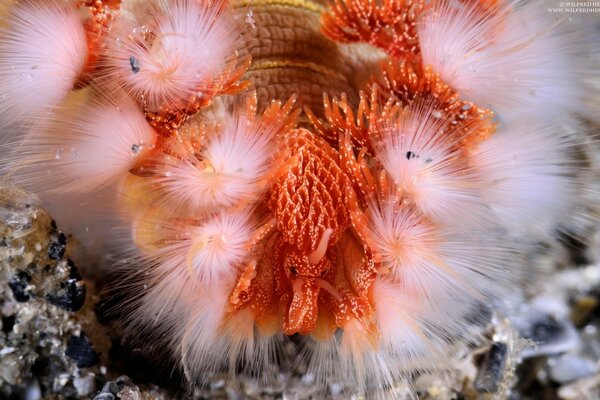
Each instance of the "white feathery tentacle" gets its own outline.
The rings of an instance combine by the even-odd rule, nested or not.
[[[13,169],[12,174],[23,186],[38,193],[51,192],[62,192],[89,193],[115,184],[126,176],[128,172],[146,157],[154,146],[157,136],[135,104],[124,95],[115,94],[111,100],[103,96],[103,92],[90,89],[85,89],[71,94],[49,117],[40,127],[31,131],[19,145],[19,151],[1,161],[4,169]]]
[[[456,126],[447,118],[443,118],[443,111],[435,108],[440,105],[433,99],[415,101],[391,120],[382,123],[374,132],[371,143],[375,151],[375,156],[395,183],[399,192],[408,199],[412,199],[419,210],[437,221],[466,223],[470,221],[478,225],[485,222],[486,216],[485,204],[479,193],[480,188],[476,176],[462,150],[457,144],[465,135],[458,133]]]
[[[116,21],[108,39],[108,54],[106,68],[101,79],[121,84],[134,100],[153,111],[164,109],[185,109],[193,99],[200,99],[222,81],[229,62],[235,59],[241,49],[241,29],[224,11],[225,3],[220,0],[209,2],[193,0],[170,0],[159,5],[151,6],[147,13],[137,14],[122,14]]]
[[[561,122],[546,121],[536,122],[524,117],[507,124],[502,124],[496,134],[480,146],[473,154],[473,162],[483,184],[483,195],[500,222],[513,234],[526,233],[536,236],[547,234],[562,222],[562,218],[574,211],[581,186],[575,179],[581,167],[574,158],[573,152],[575,148],[573,130],[577,125],[573,120],[564,118]]]
[[[4,129],[17,121],[24,125],[31,118],[50,111],[52,107],[60,103],[74,85],[78,77],[82,74],[88,51],[84,26],[74,2],[59,0],[26,0],[17,2],[6,8],[6,15],[0,15],[0,125]]]
[[[152,182],[161,196],[170,203],[170,207],[203,212],[242,205],[256,200],[268,188],[269,180],[279,155],[275,154],[275,139],[281,127],[279,122],[266,126],[258,120],[252,121],[244,116],[236,114],[226,114],[221,117],[221,125],[206,138],[206,142],[198,154],[196,149],[190,148],[175,156],[165,156],[158,161],[157,173]]]
[[[502,120],[521,115],[564,115],[565,111],[576,111],[581,101],[581,84],[577,69],[572,63],[580,58],[568,56],[581,53],[580,39],[575,32],[577,28],[565,18],[558,22],[543,1],[533,1],[526,4],[518,2],[497,2],[446,0],[440,0],[433,3],[432,9],[422,17],[418,24],[418,30],[424,65],[430,65],[449,84],[467,99],[480,105],[492,108]]]

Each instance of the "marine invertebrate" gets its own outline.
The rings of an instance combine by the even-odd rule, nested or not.
[[[225,16],[227,2],[201,2],[184,0],[167,2],[162,5],[151,3],[147,13],[126,15],[115,20],[111,27],[107,48],[111,56],[105,58],[106,69],[101,79],[119,82],[132,97],[150,111],[156,112],[190,108],[192,104],[205,102],[215,95],[225,93],[237,81],[247,66],[239,57],[244,45],[240,24]]]
[[[145,119],[143,114],[128,97],[117,92],[113,94],[114,98],[106,99],[96,90],[83,90],[69,95],[62,104],[47,120],[45,126],[36,129],[23,139],[18,162],[11,164],[22,185],[26,187],[35,187],[37,191],[85,192],[89,193],[112,184],[126,174],[151,152],[157,139],[157,135]],[[54,177],[50,182],[46,177],[50,175]]]
[[[418,29],[424,64],[432,66],[446,82],[455,88],[467,99],[492,108],[507,118],[513,114],[568,110],[575,104],[580,104],[581,89],[576,76],[578,70],[568,63],[568,54],[576,54],[582,50],[572,26],[558,24],[553,29],[547,28],[555,23],[551,15],[539,12],[538,3],[513,5],[505,2],[483,1],[464,2],[436,1],[428,12],[422,14]]]
[[[573,208],[580,183],[575,178],[580,167],[568,156],[574,140],[557,124],[539,120],[537,96],[544,102],[550,98],[539,91],[513,111],[507,98],[536,85],[544,92],[563,84],[533,73],[537,62],[520,62],[523,50],[535,60],[546,60],[543,40],[572,40],[560,31],[551,34],[539,27],[522,41],[503,29],[533,10],[489,1],[387,2],[337,1],[327,9],[314,2],[257,2],[250,13],[245,2],[171,0],[143,6],[134,1],[94,3],[86,23],[96,27],[86,40],[98,58],[82,80],[17,144],[23,151],[9,155],[2,165],[22,183],[38,193],[74,191],[93,203],[93,190],[111,193],[110,210],[119,216],[131,238],[128,261],[121,265],[134,288],[128,310],[132,334],[164,341],[191,381],[202,383],[208,372],[245,366],[264,375],[292,334],[301,336],[306,349],[300,358],[324,383],[333,378],[345,379],[358,391],[377,391],[408,375],[412,369],[443,369],[450,343],[474,339],[465,328],[467,321],[484,319],[477,311],[482,303],[491,303],[517,280],[512,255],[519,247],[505,240],[518,229],[546,236],[560,219],[558,210]],[[318,51],[337,55],[323,60],[300,45],[269,46],[270,36],[256,27],[278,13],[306,13],[312,25],[299,29],[298,44],[318,36]],[[549,55],[560,73],[565,54]],[[534,119],[536,129],[526,126],[512,114]],[[350,45],[332,43],[318,33],[321,14],[323,34]],[[449,39],[439,33],[448,25],[457,32]],[[355,77],[344,61],[361,68]],[[498,76],[496,64],[510,71]],[[47,172],[60,176],[50,183]],[[256,30],[254,40],[244,29]],[[242,92],[250,84],[257,92]],[[71,6],[89,9],[86,2]],[[560,90],[576,91],[570,84]]]
[[[25,117],[30,118],[32,114],[48,112],[51,107],[57,105],[66,95],[83,72],[88,55],[88,51],[84,27],[80,22],[75,4],[52,0],[26,1],[20,2],[7,9],[2,17],[2,29],[0,33],[0,67],[2,71],[0,85],[0,99],[3,103],[0,116],[3,127],[7,127]]]

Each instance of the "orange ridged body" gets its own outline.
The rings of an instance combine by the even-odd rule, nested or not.
[[[281,328],[286,335],[297,333],[327,337],[353,319],[358,319],[364,324],[367,331],[375,332],[372,319],[373,309],[369,299],[369,289],[376,275],[374,264],[364,253],[364,248],[348,230],[350,219],[346,192],[349,188],[350,181],[339,165],[339,154],[323,140],[306,130],[297,128],[282,136],[280,145],[291,155],[270,192],[268,204],[276,218],[276,230],[263,241],[256,246],[256,257],[239,278],[230,298],[230,314],[250,307],[261,331],[273,333]]]
[[[346,180],[338,164],[338,155],[327,143],[307,130],[301,129],[290,132],[283,140],[285,146],[291,153],[292,157],[285,171],[276,183],[268,203],[278,219],[278,226],[286,242],[296,245],[298,249],[308,255],[316,250],[320,240],[326,229],[332,229],[330,245],[335,243],[348,224],[347,210],[344,204],[343,193]]]
[[[294,279],[293,293],[284,324],[284,331],[288,334],[296,332],[307,333],[314,329],[317,317],[319,287],[315,279],[321,279],[331,268],[334,258],[328,249],[335,244],[349,223],[348,212],[344,203],[344,190],[346,179],[339,166],[336,152],[325,142],[306,130],[301,129],[292,131],[282,138],[282,147],[288,149],[292,157],[274,187],[271,194],[269,204],[277,219],[277,226],[281,234],[280,242],[276,248],[277,261],[290,278]],[[322,246],[321,255],[312,260],[308,258]],[[327,240],[324,235],[330,235]]]

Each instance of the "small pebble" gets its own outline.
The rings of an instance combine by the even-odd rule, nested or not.
[[[579,346],[580,340],[576,330],[572,323],[568,320],[563,318],[559,319],[552,315],[547,314],[545,315],[540,315],[530,321],[530,326],[520,330],[521,335],[525,338],[533,341],[537,345],[532,349],[525,349],[521,355],[525,358],[564,353],[573,350]]]
[[[508,347],[505,343],[495,342],[487,353],[479,370],[474,385],[475,389],[480,392],[486,392],[493,393],[497,392],[504,375],[506,364],[508,351]]]
[[[598,372],[598,367],[597,362],[574,355],[565,355],[565,356],[554,359],[549,362],[550,368],[550,376],[553,381],[560,383],[567,383],[590,376]]]
[[[86,288],[83,279],[75,265],[71,260],[67,260],[70,268],[70,274],[69,279],[61,284],[61,288],[56,292],[47,294],[45,299],[52,304],[61,308],[67,311],[77,311],[81,309],[85,301],[86,295]]]
[[[42,399],[42,393],[40,385],[38,381],[36,380],[32,380],[30,381],[29,381],[26,387],[25,393],[24,400],[37,400]]]
[[[16,351],[17,350],[13,347],[5,347],[1,349],[0,350],[0,356],[4,356],[12,353]]]
[[[119,392],[119,388],[115,381],[110,381],[106,383],[105,384],[101,390],[94,398],[94,400],[115,400],[116,398],[117,393]]]
[[[10,280],[8,284],[12,292],[14,297],[17,302],[27,302],[30,298],[30,294],[28,288],[31,277],[26,271],[18,271]]]
[[[66,250],[67,241],[66,237],[63,233],[59,233],[57,236],[53,237],[52,241],[48,249],[48,258],[55,260],[60,260],[64,257]]]
[[[75,378],[73,381],[73,384],[79,396],[86,396],[94,392],[96,387],[95,384],[95,378],[93,374],[88,374],[83,376]]]
[[[90,367],[96,365],[99,361],[99,356],[94,350],[89,340],[85,334],[81,333],[80,336],[70,336],[65,353],[65,355],[75,361],[77,367],[82,368]]]

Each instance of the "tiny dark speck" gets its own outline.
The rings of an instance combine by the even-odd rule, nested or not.
[[[139,62],[139,60],[132,56],[129,59],[131,68],[133,73],[136,74],[140,71]]]
[[[27,287],[31,281],[31,276],[27,272],[23,271],[18,271],[10,280],[8,284],[13,293],[14,298],[18,302],[25,302],[30,299],[30,295],[27,289]]]
[[[78,368],[87,368],[96,365],[99,361],[99,357],[86,335],[82,333],[80,336],[71,336],[68,341],[66,350],[65,351],[65,355],[75,361]]]
[[[408,151],[406,154],[407,161],[408,160],[410,160],[417,157],[417,155],[412,151]]]
[[[48,258],[55,260],[61,260],[64,256],[66,248],[67,241],[66,237],[63,233],[59,233],[56,237],[54,237],[48,249]]]
[[[16,319],[15,315],[11,315],[11,316],[2,317],[2,333],[3,331],[6,335],[7,334],[12,331],[16,321]]]

